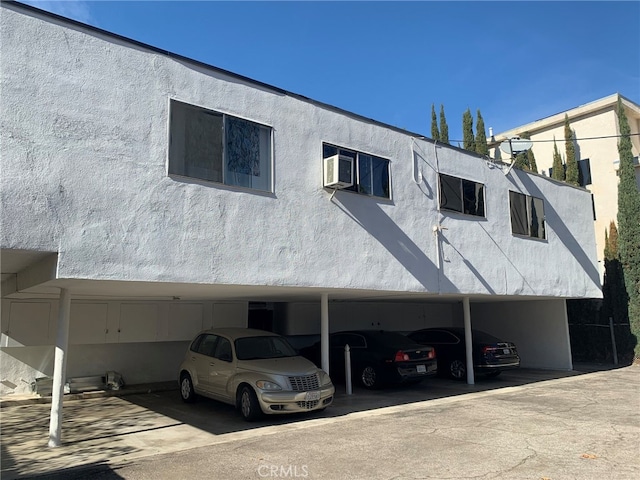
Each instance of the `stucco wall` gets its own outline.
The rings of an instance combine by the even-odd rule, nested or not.
[[[126,383],[133,384],[174,380],[190,340],[201,330],[212,327],[247,326],[248,306],[246,302],[226,303],[200,302],[175,302],[91,301],[71,301],[70,330],[66,378],[101,375],[112,369],[122,374]],[[27,393],[37,377],[53,376],[54,348],[57,333],[58,302],[50,300],[6,300],[2,301],[0,347],[0,395]]]
[[[485,331],[506,340],[515,342],[518,348],[522,367],[564,370],[572,370],[572,363],[566,309],[566,303],[562,300],[547,300],[549,301],[510,302],[471,304],[472,327]]]
[[[435,303],[380,303],[368,302],[346,303],[337,302],[329,304],[329,314],[330,332],[352,329],[376,329],[406,332],[434,325],[443,326],[453,325],[457,314],[461,310],[460,306],[454,303],[441,304]],[[283,306],[276,317],[279,333],[286,335],[308,335],[319,334],[321,309],[320,303],[290,303]]]
[[[409,292],[600,297],[589,193],[513,170],[508,176],[491,163],[453,148],[434,146],[407,133],[385,127],[264,86],[258,86],[214,70],[97,33],[18,13],[4,3],[1,20],[2,62],[2,215],[1,244],[3,248],[59,251],[58,277],[244,285],[285,285]],[[171,98],[249,119],[274,128],[274,194],[265,194],[167,176],[168,109]],[[334,195],[322,188],[321,142],[325,141],[391,160],[392,201],[386,201],[341,191]],[[437,169],[485,184],[487,219],[437,212]],[[509,189],[544,198],[548,234],[546,242],[519,238],[511,235],[508,201]],[[444,225],[441,262],[437,257],[433,226]],[[422,172],[422,182],[415,184],[416,165]]]
[[[617,197],[619,179],[616,173],[619,167],[618,140],[619,130],[617,116],[617,96],[612,96],[568,111],[570,127],[576,140],[574,141],[576,161],[589,159],[592,183],[586,187],[594,196],[595,231],[600,272],[604,274],[604,237],[605,229],[609,229],[611,221],[616,221],[618,208]],[[532,147],[539,173],[549,174],[549,169],[553,167],[554,138],[562,160],[566,162],[566,152],[564,126],[564,115],[555,115],[499,135],[498,138],[528,131],[534,143]],[[631,134],[632,154],[636,157],[640,151],[640,120],[637,109],[632,109],[627,105],[626,112]],[[497,158],[504,155],[497,146],[492,154]],[[640,189],[640,169],[636,167],[636,177]]]

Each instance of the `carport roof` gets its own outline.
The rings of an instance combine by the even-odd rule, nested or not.
[[[2,277],[2,298],[59,298],[60,288],[68,288],[75,299],[104,299],[159,300],[287,302],[318,302],[322,294],[328,294],[330,301],[363,301],[456,303],[461,301],[464,296],[468,296],[475,302],[514,301],[519,300],[542,300],[544,297],[483,295],[445,295],[427,292],[408,292],[356,289],[336,289],[329,287],[314,287],[285,285],[196,284],[192,283],[104,280],[73,278],[60,279],[56,277],[57,253],[50,252],[4,249],[0,250],[0,262]]]

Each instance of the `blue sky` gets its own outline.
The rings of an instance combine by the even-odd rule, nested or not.
[[[475,125],[476,111],[480,109],[486,126],[496,133],[590,102],[617,92],[640,104],[640,1],[547,2],[485,1],[412,2],[194,1],[28,1],[23,2],[82,22],[282,88],[388,124],[430,136],[431,104],[444,105],[451,140],[461,139],[463,112],[471,108]]]

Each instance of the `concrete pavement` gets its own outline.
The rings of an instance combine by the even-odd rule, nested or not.
[[[49,404],[2,406],[2,480],[44,475],[48,478],[199,478],[216,479],[303,478],[336,479],[439,478],[630,479],[640,478],[640,365],[598,372],[551,372],[521,369],[494,379],[481,379],[473,386],[441,379],[430,379],[417,386],[370,392],[356,389],[354,396],[337,395],[335,405],[320,414],[269,417],[253,425],[242,421],[232,408],[203,398],[194,405],[182,405],[176,390],[114,397],[72,400],[64,402],[63,445],[57,448],[47,448]]]

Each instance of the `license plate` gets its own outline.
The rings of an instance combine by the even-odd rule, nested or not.
[[[426,366],[424,365],[417,365],[417,373],[426,373]]]
[[[511,353],[510,349],[506,348],[507,349],[503,349],[503,354],[507,355]]]
[[[320,391],[312,391],[310,392],[306,392],[305,401],[312,401],[319,400],[320,398]]]

